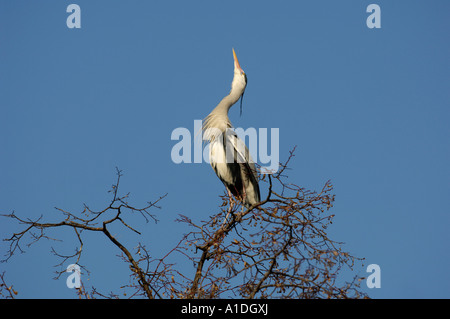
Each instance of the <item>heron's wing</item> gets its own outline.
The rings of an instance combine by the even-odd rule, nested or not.
[[[227,133],[227,143],[231,143],[230,144],[232,147],[229,148],[235,151],[233,153],[233,158],[235,162],[243,164],[247,164],[252,171],[254,171],[255,178],[256,177],[257,177],[255,164],[245,143],[233,132],[234,133]]]
[[[227,143],[231,144],[234,151],[233,152],[234,161],[240,165],[242,174],[243,183],[247,189],[248,194],[246,195],[253,197],[253,202],[260,202],[260,192],[258,182],[258,175],[256,169],[255,164],[252,158],[248,149],[243,141],[234,133],[228,133],[226,137]],[[254,194],[250,194],[251,191]]]
[[[222,139],[216,139],[210,143],[210,163],[212,167],[216,174],[223,183],[234,196],[239,196],[242,189],[242,182],[240,165],[232,158],[227,158],[225,144]],[[234,153],[234,149],[233,152],[228,153]]]

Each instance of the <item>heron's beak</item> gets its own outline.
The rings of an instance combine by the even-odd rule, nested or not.
[[[244,72],[240,66],[240,65],[237,58],[234,48],[232,49],[233,51],[233,56],[235,65],[235,69],[237,68],[240,72],[244,73]]]
[[[245,75],[245,73],[240,66],[239,62],[236,55],[234,48],[231,50],[233,51],[233,55],[235,67],[235,71],[237,70],[243,74]],[[240,116],[242,116],[242,106],[243,96],[244,92],[243,92],[240,99]]]

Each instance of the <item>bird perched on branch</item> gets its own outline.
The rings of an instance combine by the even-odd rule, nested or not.
[[[239,63],[235,52],[233,48],[234,68],[234,76],[232,81],[230,93],[222,99],[219,103],[205,119],[203,126],[203,139],[210,141],[210,163],[216,174],[226,187],[231,199],[231,194],[241,201],[247,208],[259,202],[260,202],[260,193],[255,165],[244,142],[240,139],[232,129],[232,125],[228,117],[228,111],[241,97],[241,114],[242,112],[242,99],[247,83],[247,77]]]

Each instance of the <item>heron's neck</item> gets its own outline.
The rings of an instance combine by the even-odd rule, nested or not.
[[[219,115],[226,116],[228,119],[228,112],[231,107],[232,106],[238,101],[241,96],[243,92],[239,90],[233,89],[232,89],[230,93],[221,100],[221,101],[212,112],[213,112],[217,115]]]
[[[203,131],[205,132],[204,139],[211,140],[214,136],[220,132],[225,132],[227,129],[232,127],[231,123],[228,117],[228,112],[232,105],[234,105],[239,99],[243,92],[243,89],[241,90],[232,87],[232,89],[228,95],[223,98],[220,102],[213,110],[205,119],[203,123]],[[213,130],[208,132],[208,129],[212,129],[214,128],[219,130]]]

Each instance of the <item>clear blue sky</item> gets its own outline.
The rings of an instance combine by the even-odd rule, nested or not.
[[[135,222],[143,235],[139,238],[118,227],[115,233],[129,246],[140,241],[159,257],[176,243],[186,228],[173,222],[179,213],[200,221],[216,211],[224,188],[208,164],[173,164],[169,154],[175,142],[170,139],[172,130],[180,126],[193,130],[194,119],[203,119],[230,89],[233,64],[231,48],[235,48],[248,80],[242,118],[237,107],[231,109],[230,118],[235,127],[280,128],[280,160],[284,161],[290,149],[298,145],[289,180],[304,187],[318,189],[330,178],[335,186],[336,202],[330,236],[345,243],[344,248],[355,255],[366,258],[365,263],[381,265],[381,289],[365,289],[372,298],[450,298],[450,258],[449,254],[450,134],[450,3],[446,1],[228,1],[0,1],[0,213],[10,213],[13,209],[20,216],[33,219],[43,214],[49,220],[58,220],[55,206],[72,211],[81,211],[83,202],[100,209],[109,202],[107,191],[115,179],[115,166],[124,171],[122,190],[131,193],[133,203],[141,204],[168,193],[158,214],[159,224]],[[59,280],[51,280],[57,259],[48,252],[51,244],[62,253],[72,253],[74,238],[58,232],[53,236],[67,239],[65,243],[40,243],[0,266],[22,298],[70,298],[76,296],[65,284],[65,275]],[[85,263],[91,271],[88,283],[106,292],[128,282],[129,269],[115,257],[117,250],[103,237],[87,236]],[[81,6],[81,29],[68,29],[66,8],[71,2]],[[381,6],[381,29],[368,29],[366,8],[372,2]],[[20,228],[1,218],[0,233],[3,238]]]

